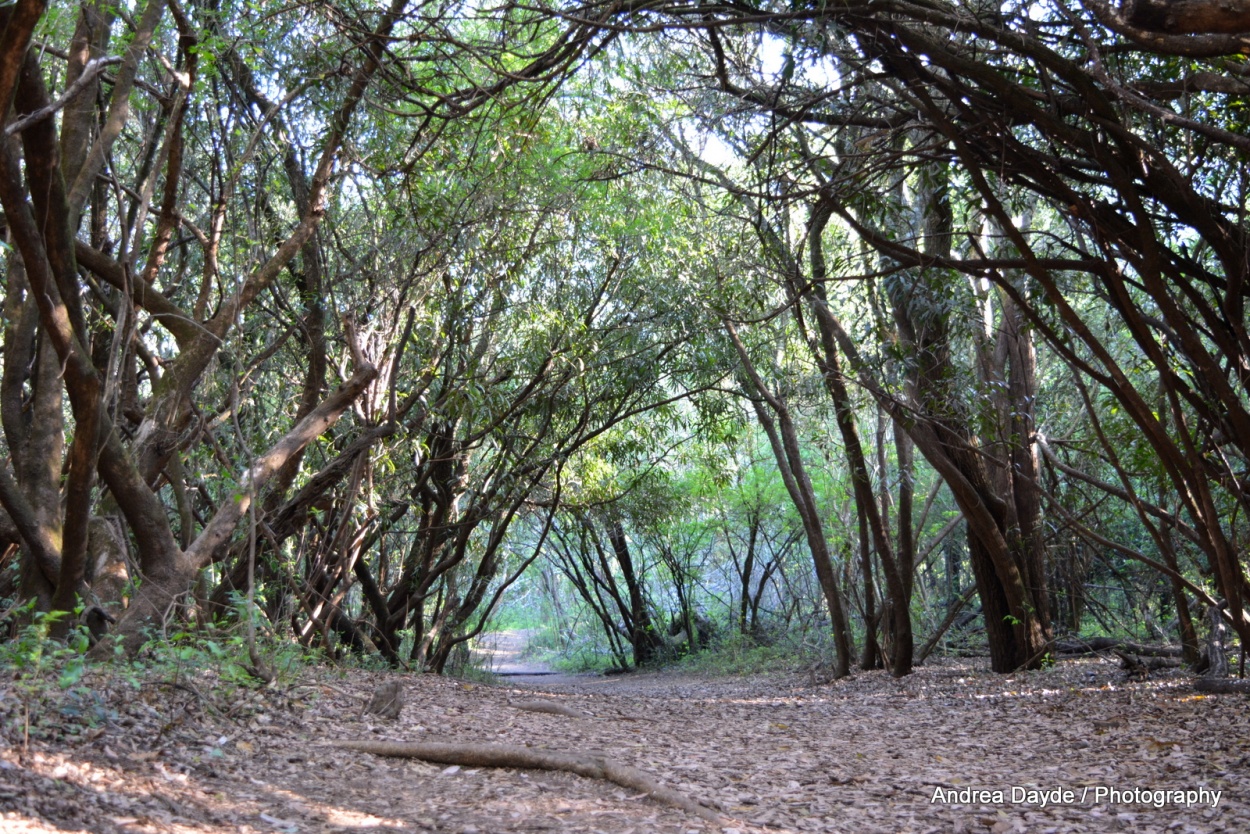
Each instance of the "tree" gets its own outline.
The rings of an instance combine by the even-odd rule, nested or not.
[[[43,611],[130,604],[119,626],[127,647],[170,621],[264,613],[306,645],[374,647],[390,661],[443,670],[527,567],[555,546],[622,657],[651,658],[664,606],[677,609],[689,632],[703,604],[731,607],[739,631],[756,627],[766,594],[817,580],[844,675],[862,617],[865,665],[911,670],[913,622],[930,602],[935,570],[916,546],[938,489],[915,519],[915,484],[940,481],[967,529],[968,553],[949,547],[945,579],[973,571],[996,670],[1041,665],[1050,644],[1052,596],[1074,629],[1084,616],[1152,623],[1166,609],[1192,658],[1197,647],[1192,604],[1213,605],[1250,639],[1243,543],[1250,504],[1245,194],[1250,190],[1240,69],[1220,56],[1242,49],[1241,10],[1198,2],[1003,8],[972,2],[627,6],[413,6],[401,0],[373,10],[326,0],[257,17],[231,0],[143,1],[131,12],[92,0],[66,10],[20,0],[0,7],[4,325],[0,396],[0,542],[19,546],[19,573],[0,594],[32,598]],[[671,451],[743,414],[748,404],[796,513],[787,521],[754,505],[721,510],[722,536],[692,500],[702,463]],[[1113,578],[1132,601],[1118,608],[1080,586],[1093,571]],[[799,527],[813,556],[811,572],[787,571],[782,555]],[[625,498],[652,474],[667,500]]]
[[[352,354],[355,369],[328,398],[321,391],[319,298],[334,289],[319,285],[315,235],[331,204],[340,159],[370,131],[362,114],[368,93],[378,78],[413,107],[415,160],[441,125],[501,101],[505,91],[525,84],[543,88],[562,76],[596,37],[596,27],[577,24],[528,30],[509,12],[477,24],[463,19],[465,39],[449,38],[440,21],[413,16],[403,0],[360,20],[350,8],[324,4],[313,17],[296,10],[266,18],[259,40],[299,30],[299,42],[320,41],[316,56],[297,47],[266,53],[267,67],[250,67],[222,21],[248,28],[255,22],[218,3],[173,9],[168,28],[165,2],[150,0],[132,20],[120,21],[112,4],[85,1],[71,33],[63,16],[50,20],[48,36],[68,38],[69,52],[29,48],[45,4],[26,0],[0,8],[5,58],[0,63],[0,100],[13,103],[13,133],[21,133],[21,160],[12,142],[1,148],[0,196],[16,256],[7,258],[11,356],[38,356],[31,371],[6,361],[6,439],[21,479],[0,478],[0,497],[26,549],[28,585],[57,609],[68,610],[83,587],[96,471],[134,541],[143,582],[119,627],[133,639],[145,624],[158,623],[204,567],[215,561],[257,495],[275,475],[287,482],[304,448],[337,421],[377,376],[346,325],[340,349]],[[250,315],[297,262],[311,310],[301,323],[314,355],[291,429],[262,454],[248,456],[200,533],[173,535],[160,493],[163,483],[182,493],[181,457],[197,438],[210,375],[240,341]],[[30,372],[40,413],[54,414],[60,396],[49,374],[60,365],[75,429],[67,450],[64,501],[48,501],[61,453],[58,420],[22,425],[18,400]],[[449,42],[477,55],[471,74],[423,79],[399,71],[410,58]],[[64,78],[78,98],[64,112],[59,134],[45,77],[60,54],[68,54]],[[286,169],[292,200],[279,206],[265,197],[271,142]],[[115,27],[134,24],[120,60],[105,59]],[[144,79],[148,53],[163,55],[165,68]],[[99,70],[118,64],[111,88],[103,87]],[[196,141],[209,150],[201,160],[185,152]],[[32,508],[66,506],[62,519]],[[149,201],[164,178],[160,208]],[[261,88],[284,90],[274,103]]]
[[[732,487],[728,490],[729,501],[722,504],[718,521],[720,536],[729,555],[732,568],[737,579],[738,607],[736,614],[736,626],[741,634],[763,637],[765,628],[760,615],[770,584],[789,558],[800,540],[802,529],[786,511],[780,492],[785,488],[769,476],[762,462],[753,459],[744,462],[732,475]]]
[[[1198,65],[1129,50],[1109,51],[1088,19],[1074,14],[1058,27],[1043,27],[1029,14],[955,3],[938,7],[892,6],[888,12],[859,3],[830,8],[723,10],[701,19],[702,34],[681,43],[685,55],[702,54],[705,85],[733,103],[729,125],[767,126],[748,158],[773,163],[759,192],[788,203],[818,197],[882,262],[864,265],[859,274],[894,274],[889,305],[913,365],[908,391],[881,399],[952,488],[969,523],[998,669],[1041,663],[1049,628],[1035,521],[1041,499],[1030,415],[1031,333],[1040,336],[1058,356],[1114,395],[1162,460],[1239,630],[1249,629],[1241,612],[1246,585],[1222,508],[1246,501],[1229,454],[1246,408],[1239,395],[1245,325],[1241,296],[1245,233],[1236,210],[1213,195],[1242,188],[1237,160],[1246,150],[1235,129],[1237,106],[1178,113],[1178,94],[1156,79],[1183,73],[1194,89],[1218,99],[1230,85]],[[1010,442],[1009,455],[984,458],[976,410],[963,409],[957,392],[950,313],[955,275],[992,286],[997,319],[984,382],[1004,385],[995,433]],[[1113,315],[1149,361],[1167,404],[1165,425],[1151,395],[1090,324],[1100,315]],[[884,225],[868,219],[890,204],[918,211],[924,222]],[[1204,427],[1218,427],[1218,451],[1197,441]],[[863,346],[844,329],[837,345],[849,356]],[[1091,289],[1104,303],[1094,308],[1074,304],[1074,298]],[[924,171],[944,172],[949,184],[923,185]],[[761,43],[781,53],[771,69]],[[689,25],[688,10],[671,9],[672,18]],[[1204,154],[1187,157],[1186,143],[1198,143]],[[831,82],[847,94],[828,95]]]

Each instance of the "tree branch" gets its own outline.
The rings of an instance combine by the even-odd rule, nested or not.
[[[63,108],[78,95],[109,65],[122,62],[122,57],[92,59],[84,68],[82,74],[65,91],[56,101],[38,111],[28,114],[6,126],[5,135],[13,135],[40,121],[51,116]]]

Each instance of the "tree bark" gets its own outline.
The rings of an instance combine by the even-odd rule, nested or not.
[[[911,673],[914,656],[914,640],[910,612],[909,583],[896,556],[883,507],[879,507],[859,433],[833,329],[822,313],[828,310],[823,288],[827,273],[821,236],[831,215],[831,206],[823,203],[814,212],[809,229],[813,278],[809,295],[813,298],[819,340],[810,340],[812,350],[835,408],[836,420],[841,435],[854,489],[857,511],[863,514],[872,538],[873,547],[881,561],[890,599],[892,650],[890,657],[891,671],[896,678]],[[883,482],[881,489],[883,503],[888,497],[888,489]]]
[[[117,635],[129,652],[137,649],[144,639],[143,627],[163,624],[171,605],[193,585],[198,571],[210,562],[218,549],[225,545],[257,494],[284,463],[329,429],[374,379],[377,372],[373,366],[365,365],[263,454],[241,476],[234,495],[224,502],[187,551],[175,550],[171,558],[157,565],[155,571],[145,574],[143,583],[117,626]],[[96,647],[99,655],[107,650]]]
[[[1250,3],[1246,0],[1124,0],[1120,8],[1121,15],[1128,24],[1144,30],[1172,34],[1238,34],[1250,32]]]
[[[636,571],[622,524],[618,519],[608,523],[608,538],[627,587],[630,610],[630,641],[633,648],[635,666],[644,666],[656,658],[662,642],[651,619],[643,587],[641,575]]]

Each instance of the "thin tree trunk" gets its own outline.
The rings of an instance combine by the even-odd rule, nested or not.
[[[856,509],[861,567],[864,579],[863,584],[864,602],[863,611],[865,634],[865,641],[862,649],[860,665],[862,669],[867,670],[882,668],[882,660],[877,635],[876,590],[873,576],[872,547],[866,511],[856,500]]]
[[[813,281],[808,296],[813,302],[819,340],[808,340],[835,408],[836,420],[843,443],[859,509],[864,514],[876,553],[882,564],[890,599],[891,633],[893,646],[890,660],[892,674],[898,678],[912,671],[914,645],[907,581],[896,558],[884,510],[888,499],[888,489],[882,484],[882,505],[878,506],[865,453],[860,438],[834,331],[828,319],[828,305],[824,296],[823,281],[827,274],[821,237],[832,212],[832,205],[827,203],[816,207],[809,225]],[[881,478],[885,477],[883,452]]]
[[[752,400],[759,422],[768,436],[783,480],[803,523],[818,580],[829,611],[835,646],[836,664],[833,675],[839,678],[849,675],[853,652],[842,593],[833,564],[831,552],[817,508],[815,492],[803,463],[797,433],[785,402],[770,392],[758,374],[733,325],[726,321],[725,326],[742,362],[750,385],[759,395],[762,400]],[[769,408],[776,416],[775,420],[769,413]]]
[[[661,642],[651,620],[644,595],[641,575],[636,571],[622,524],[618,519],[608,523],[608,538],[621,570],[628,591],[631,619],[630,641],[633,647],[635,665],[640,666],[646,665],[655,659]]]

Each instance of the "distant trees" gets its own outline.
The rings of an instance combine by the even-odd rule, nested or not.
[[[737,581],[737,629],[743,635],[767,639],[767,620],[760,615],[767,612],[765,605],[771,584],[780,581],[800,542],[801,528],[790,519],[776,490],[765,478],[760,477],[758,466],[750,461],[741,461],[739,470],[733,474],[734,483],[727,491],[732,499],[722,504],[717,525]]]

